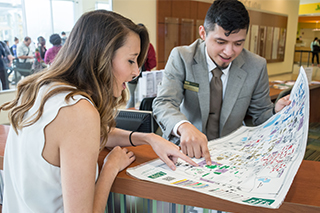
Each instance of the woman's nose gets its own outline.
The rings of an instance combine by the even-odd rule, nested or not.
[[[133,71],[134,76],[133,77],[132,79],[134,80],[135,79],[140,75],[141,69],[137,66],[136,66]]]

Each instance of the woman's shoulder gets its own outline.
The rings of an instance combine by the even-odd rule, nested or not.
[[[72,92],[77,92],[76,89],[78,89],[74,86],[68,84],[57,82],[51,82],[53,83],[46,84],[40,87],[38,98],[43,99],[46,95],[51,94],[47,102],[51,105],[72,106],[81,101],[81,100],[85,100],[85,102],[93,108],[95,109],[94,105],[87,96],[80,94],[74,94],[73,96]]]
[[[100,124],[100,116],[98,111],[97,110],[88,100],[84,99],[80,99],[79,101],[72,105],[70,105],[66,107],[61,108],[57,116],[61,118],[65,121],[61,122],[68,125],[66,126],[75,126],[79,127],[81,126],[94,127],[92,126],[98,127]]]
[[[84,99],[79,99],[79,101],[70,107],[72,108],[71,111],[79,116],[83,116],[82,115],[89,117],[95,117],[99,116],[99,114],[97,110],[92,104],[89,100],[82,98]]]

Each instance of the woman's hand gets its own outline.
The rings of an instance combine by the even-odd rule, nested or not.
[[[135,159],[134,152],[129,151],[125,148],[120,148],[119,146],[115,146],[109,153],[105,158],[103,166],[98,179],[96,183],[95,191],[94,210],[93,212],[104,212],[108,197],[112,184],[118,173],[124,169],[132,163]]]
[[[164,162],[173,170],[177,169],[176,168],[175,163],[176,163],[178,158],[180,158],[184,160],[190,164],[194,166],[198,166],[198,164],[196,163],[180,151],[179,147],[176,145],[155,134],[151,133],[146,135],[149,144],[150,144],[155,152],[163,162]]]
[[[122,148],[118,146],[115,146],[111,151],[105,158],[104,161],[104,165],[102,166],[105,166],[105,164],[109,164],[107,165],[110,166],[115,167],[115,168],[117,171],[117,173],[121,171],[131,164],[135,159],[135,156],[133,152],[132,151],[128,151],[126,148]]]

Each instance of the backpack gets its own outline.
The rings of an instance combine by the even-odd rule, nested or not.
[[[11,46],[10,49],[11,55],[14,56],[13,46]]]
[[[313,46],[313,52],[320,52],[320,48],[318,44],[314,42],[312,48]]]

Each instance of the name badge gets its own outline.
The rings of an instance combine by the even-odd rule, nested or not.
[[[184,85],[183,88],[189,90],[196,92],[199,92],[199,84],[194,82],[186,81],[184,81]]]

